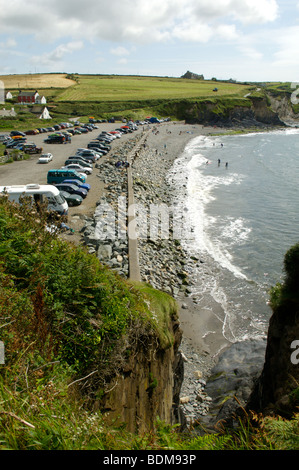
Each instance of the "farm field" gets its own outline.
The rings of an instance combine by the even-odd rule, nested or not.
[[[142,120],[150,114],[159,118],[168,117],[175,119],[196,118],[196,108],[192,116],[192,103],[203,103],[207,100],[217,104],[218,113],[224,113],[226,107],[237,106],[251,106],[247,96],[258,91],[254,85],[208,80],[197,80],[167,77],[100,75],[90,75],[49,73],[45,74],[5,75],[0,76],[6,91],[11,91],[13,99],[5,102],[7,110],[13,106],[18,115],[14,118],[0,118],[0,130],[14,129],[23,130],[40,126],[38,120],[32,115],[30,106],[18,105],[16,101],[19,90],[36,90],[47,99],[47,106],[54,121],[63,122],[74,116],[87,120],[89,116],[94,116],[98,119],[109,119],[113,117],[119,120],[125,119]]]
[[[253,86],[234,83],[164,77],[122,76],[49,74],[25,74],[23,75],[4,75],[0,76],[6,91],[11,91],[14,97],[19,90],[38,90],[51,101],[58,102],[113,102],[162,100],[225,97],[244,97]],[[212,91],[217,86],[218,92]]]
[[[185,79],[162,77],[116,76],[90,76],[78,75],[76,84],[61,91],[56,97],[56,101],[91,101],[95,102],[112,101],[120,101],[172,99],[176,99],[208,97],[215,97],[214,87],[218,88],[217,96],[244,96],[248,91],[250,87],[245,85],[239,84],[210,81],[191,80]]]
[[[60,74],[30,74],[0,75],[0,79],[4,84],[6,90],[17,89],[23,89],[33,90],[37,89],[58,88],[66,88],[71,86],[77,83],[67,78],[67,74]]]

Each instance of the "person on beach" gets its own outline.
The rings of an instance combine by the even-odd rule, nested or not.
[[[228,168],[228,162],[226,162],[225,167]]]

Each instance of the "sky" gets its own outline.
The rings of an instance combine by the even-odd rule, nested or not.
[[[205,79],[216,78],[220,80],[233,79],[239,81],[282,81],[299,82],[299,0],[87,0],[26,0],[0,0],[0,75],[49,72],[180,77],[187,71],[203,75]]]

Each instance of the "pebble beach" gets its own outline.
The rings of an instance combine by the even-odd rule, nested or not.
[[[99,259],[124,277],[129,276],[128,242],[125,236],[125,224],[127,188],[127,173],[125,169],[116,167],[115,162],[127,159],[129,153],[133,180],[134,202],[137,207],[141,207],[148,217],[151,205],[159,206],[163,205],[172,206],[172,189],[167,181],[167,175],[174,162],[181,155],[189,141],[197,136],[217,133],[216,128],[173,122],[156,125],[145,126],[141,134],[134,136],[123,146],[118,145],[117,149],[107,160],[97,164],[99,171],[98,176],[105,185],[105,189],[98,200],[93,217],[86,217],[82,232],[85,243],[89,248],[90,253],[96,253]],[[206,392],[206,382],[212,369],[217,363],[219,352],[224,350],[230,345],[222,334],[222,325],[217,316],[207,310],[201,310],[194,299],[190,294],[193,282],[188,263],[195,263],[203,269],[208,269],[204,259],[195,257],[188,260],[180,242],[172,236],[172,227],[170,222],[168,236],[152,238],[147,217],[139,219],[138,254],[141,280],[150,284],[154,287],[170,294],[176,299],[179,309],[179,316],[183,337],[180,350],[184,361],[184,379],[181,391],[181,405],[188,424],[195,422],[208,414],[212,399]],[[119,236],[121,227],[117,226],[118,232],[113,241],[109,240],[100,240],[96,231],[97,223],[103,216],[103,209],[105,205],[113,207],[118,213],[118,219],[123,220],[123,237]],[[137,146],[138,150],[132,152]]]

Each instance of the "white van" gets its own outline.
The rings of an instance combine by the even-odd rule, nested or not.
[[[32,202],[39,203],[48,202],[48,210],[57,212],[62,215],[68,215],[68,205],[66,201],[59,191],[58,188],[52,185],[27,184],[27,185],[0,186],[0,194],[5,192],[8,196],[8,200],[15,202],[20,202],[20,197],[25,196],[32,196]]]

